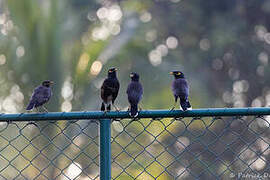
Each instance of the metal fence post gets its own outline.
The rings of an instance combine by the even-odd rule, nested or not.
[[[100,162],[100,180],[110,180],[111,178],[111,125],[111,120],[109,119],[101,119],[100,122]]]

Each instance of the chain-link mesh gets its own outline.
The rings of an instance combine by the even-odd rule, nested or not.
[[[270,156],[270,137],[269,120],[265,117],[249,117],[226,117],[165,119],[159,119],[151,120],[147,119],[114,121],[112,124],[112,179],[119,180],[139,179],[146,180],[193,179],[200,179],[204,180],[215,179],[239,179],[243,178],[250,179],[270,179],[270,168],[269,164]]]
[[[239,179],[243,178],[250,179],[269,179],[270,175],[270,140],[269,117],[242,116],[244,117],[205,117],[201,118],[127,119],[112,122],[111,154],[112,162],[112,179],[119,180],[139,179],[143,180],[198,179]],[[46,122],[38,122],[34,124],[26,122],[18,122],[8,124],[4,122],[0,123],[0,180],[23,179],[50,180],[54,179],[59,180],[99,180],[99,144],[98,121],[79,120],[75,122],[59,121],[54,123]]]
[[[84,121],[78,121],[74,123],[60,121],[56,123],[44,122],[33,123],[21,122],[12,123],[8,124],[3,121],[0,125],[0,179],[11,180],[41,180],[46,179],[50,180],[54,179],[59,180],[66,180],[75,179],[92,180],[99,179],[99,151],[98,124],[94,122]]]

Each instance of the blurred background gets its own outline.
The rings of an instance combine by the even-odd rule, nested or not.
[[[0,111],[4,113],[23,112],[34,88],[46,79],[55,81],[53,98],[47,106],[50,111],[63,111],[96,110],[100,108],[99,88],[107,74],[108,68],[113,66],[119,68],[118,75],[121,84],[121,88],[116,104],[125,109],[128,104],[125,91],[129,80],[129,72],[134,71],[139,73],[144,87],[144,94],[142,105],[144,109],[152,109],[169,108],[173,102],[173,97],[170,91],[172,77],[168,75],[169,71],[177,69],[183,71],[190,83],[191,89],[190,99],[194,108],[223,107],[268,106],[270,102],[269,80],[266,78],[269,73],[268,63],[270,47],[269,19],[270,2],[265,0],[257,1],[238,1],[230,0],[216,2],[174,0],[139,1],[125,0],[121,1],[109,0],[86,1],[82,0],[64,0],[60,1],[44,0],[32,0],[10,1],[1,0],[0,19],[0,85]]]
[[[141,76],[141,81],[144,87],[144,95],[141,105],[143,109],[169,109],[173,104],[173,97],[170,89],[172,78],[168,73],[172,70],[181,70],[186,76],[190,84],[190,100],[193,108],[242,107],[268,107],[270,103],[270,90],[268,77],[270,73],[268,64],[270,49],[270,1],[266,0],[255,1],[251,0],[225,0],[221,1],[187,0],[96,0],[89,1],[82,0],[0,0],[0,113],[23,113],[34,88],[47,79],[54,80],[53,95],[50,101],[46,106],[49,111],[74,111],[99,110],[101,101],[100,96],[100,87],[107,75],[107,71],[111,66],[118,68],[118,76],[121,86],[116,105],[122,109],[127,108],[128,104],[126,92],[130,72],[138,72]],[[44,134],[49,134],[56,130],[44,130]]]

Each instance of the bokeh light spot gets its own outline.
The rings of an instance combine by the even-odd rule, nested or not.
[[[0,57],[0,65],[4,65],[6,63],[6,59],[5,55],[1,54]]]
[[[263,41],[264,39],[265,34],[267,31],[267,29],[262,25],[256,25],[254,29],[255,29],[256,36],[257,36],[259,40]]]
[[[16,50],[16,54],[19,59],[21,57],[24,56],[25,52],[25,50],[23,46],[18,46]]]
[[[265,33],[264,38],[265,42],[268,44],[270,44],[270,33]]]
[[[262,98],[260,97],[258,97],[254,99],[251,104],[252,107],[262,107]]]
[[[228,72],[229,76],[232,80],[235,80],[239,78],[240,74],[239,70],[234,68],[230,68]]]
[[[161,53],[160,52],[156,50],[152,50],[149,54],[149,56],[148,54],[150,62],[153,66],[157,66],[161,64],[162,60]]]
[[[108,9],[104,7],[102,7],[98,9],[97,12],[97,17],[100,19],[105,19],[107,17],[108,13]]]
[[[6,19],[6,14],[1,14],[0,17],[0,24],[4,24],[5,23],[7,18]]]
[[[212,63],[212,68],[215,70],[221,70],[223,67],[223,61],[219,59],[214,59]]]
[[[150,13],[146,11],[145,11],[141,14],[140,19],[141,21],[145,23],[149,22],[149,20],[150,22],[152,18],[151,13]]]
[[[166,56],[168,53],[168,49],[166,45],[162,44],[158,45],[156,49],[158,49],[156,50],[160,52],[162,56]]]
[[[256,162],[253,162],[251,166],[252,168],[257,170],[258,171],[263,170],[266,165],[266,161],[267,161],[265,157],[261,156],[254,161]]]
[[[61,111],[64,112],[70,112],[72,110],[72,106],[71,102],[66,100],[66,101],[63,102],[61,106]]]
[[[113,35],[118,35],[120,33],[121,29],[120,25],[116,24],[115,25],[114,24],[110,30],[110,33]]]
[[[97,41],[98,40],[105,40],[109,37],[110,33],[110,32],[107,26],[103,25],[105,26],[99,27],[97,27],[93,29],[92,36],[93,40]]]
[[[265,52],[261,52],[260,54],[259,52],[258,58],[260,62],[264,65],[267,65],[268,63],[268,54]]]
[[[89,59],[90,61],[90,57],[87,53],[83,53],[80,57],[77,67],[77,71],[80,72],[84,71],[88,65]]]
[[[176,37],[171,36],[167,38],[166,43],[166,44],[168,48],[173,49],[177,48],[178,44],[178,41]]]
[[[207,39],[202,39],[199,44],[201,50],[206,51],[210,49],[210,41]]]
[[[117,21],[121,19],[122,17],[122,12],[119,6],[117,5],[112,6],[109,10],[108,15],[107,17],[109,21]]]
[[[257,75],[260,76],[264,76],[264,70],[265,72],[264,66],[260,65],[262,66],[258,66],[256,70]]]
[[[96,60],[96,62],[95,60],[91,66],[90,73],[93,75],[98,75],[99,74],[101,70],[103,65],[102,64],[100,61]]]
[[[151,42],[155,41],[157,37],[157,33],[156,30],[151,30],[145,33],[147,34],[145,35],[146,37],[145,36],[146,40],[146,41]]]
[[[78,178],[82,171],[82,168],[80,164],[76,162],[72,162],[74,163],[71,163],[67,169],[67,171],[65,179],[69,179],[73,180],[74,179],[78,179]]]

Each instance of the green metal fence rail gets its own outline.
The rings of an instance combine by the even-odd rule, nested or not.
[[[155,179],[159,180],[180,179],[270,179],[270,108],[216,108],[214,109],[197,109],[185,112],[181,111],[156,110],[152,111],[141,111],[135,119],[130,117],[127,111],[103,113],[99,111],[91,112],[62,112],[42,113],[0,114],[0,180],[5,179],[49,179],[66,180],[71,179],[92,180],[97,179],[106,180],[111,179],[120,180],[139,179],[146,180]]]

